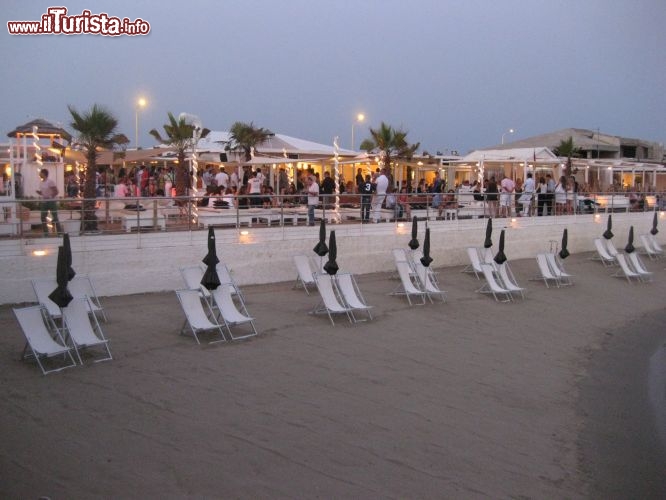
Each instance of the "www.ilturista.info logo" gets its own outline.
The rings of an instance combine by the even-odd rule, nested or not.
[[[73,15],[67,16],[67,7],[49,7],[46,13],[42,15],[40,21],[7,21],[9,35],[30,35],[63,34],[67,35],[88,34],[108,36],[117,36],[126,35],[130,36],[141,35],[147,35],[150,31],[150,23],[139,18],[133,21],[128,18],[118,18],[105,13],[93,14],[89,10],[85,10],[79,15]]]

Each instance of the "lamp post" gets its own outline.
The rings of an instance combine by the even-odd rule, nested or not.
[[[356,122],[360,123],[364,121],[365,117],[364,113],[359,113],[356,117],[356,121],[352,123],[351,136],[351,150],[354,150],[354,129]]]
[[[145,98],[139,98],[136,105],[135,112],[135,145],[137,150],[140,148],[139,143],[139,110],[143,108],[148,104]]]
[[[509,134],[513,134],[514,133],[514,129],[511,128],[506,132],[502,134],[501,139],[501,143],[503,146],[504,142],[504,138],[507,133]]]

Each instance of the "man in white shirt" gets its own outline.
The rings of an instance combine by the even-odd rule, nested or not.
[[[379,175],[376,180],[376,188],[372,203],[372,214],[373,222],[376,223],[380,220],[381,214],[381,209],[384,202],[389,184],[389,180],[386,174],[386,168],[382,168]]]
[[[315,222],[314,221],[315,208],[319,203],[319,186],[315,179],[314,175],[308,175],[306,182],[307,183],[308,217],[308,226],[314,226]]]
[[[52,179],[49,179],[49,171],[45,168],[39,171],[40,181],[39,188],[36,192],[42,199],[40,210],[42,228],[44,236],[48,236],[48,227],[47,220],[48,212],[51,211],[52,222],[55,224],[57,233],[62,235],[62,230],[58,216],[57,203],[54,199],[58,196],[59,191],[55,183]]]
[[[527,178],[523,186],[523,192],[520,197],[519,201],[523,207],[522,214],[524,216],[531,216],[531,209],[532,199],[535,192],[535,184],[532,173],[528,171]]]
[[[500,202],[499,217],[507,217],[511,216],[511,202],[515,188],[515,182],[504,174],[504,178],[502,180],[500,184]]]
[[[248,193],[250,196],[250,204],[254,206],[261,205],[261,187],[262,185],[260,180],[255,171],[251,176],[248,181]]]
[[[225,170],[225,166],[221,166],[219,171],[215,176],[216,183],[218,187],[222,187],[225,191],[228,186],[229,182],[229,177]]]

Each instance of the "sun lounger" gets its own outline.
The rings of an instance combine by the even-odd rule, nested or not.
[[[511,293],[514,294],[519,294],[524,301],[524,291],[526,290],[518,285],[513,274],[510,270],[507,263],[505,262],[496,266],[500,285]]]
[[[638,273],[631,268],[628,263],[624,254],[618,253],[616,260],[620,268],[611,276],[622,278],[626,278],[629,283],[633,280],[639,281],[643,281],[644,278]]]
[[[559,289],[560,283],[560,279],[553,272],[551,268],[548,263],[545,253],[537,254],[536,259],[539,271],[539,275],[531,279],[534,280],[543,280],[547,288],[549,288],[549,284],[552,283],[556,285]]]
[[[646,282],[648,281],[652,281],[653,273],[647,270],[644,264],[636,252],[633,252],[626,254],[630,268],[641,276],[642,281]]]
[[[105,322],[107,322],[106,314],[101,304],[94,287],[91,278],[87,275],[77,275],[69,282],[68,287],[70,292],[74,298],[88,298],[87,304],[90,308],[90,313],[95,314],[100,314]]]
[[[619,253],[612,240],[613,239],[601,239],[602,243],[604,243],[607,249],[608,255],[610,255],[614,260],[618,254]]]
[[[296,267],[297,273],[296,283],[293,288],[302,287],[309,296],[310,293],[308,287],[311,286],[316,286],[314,276],[314,272],[312,269],[310,259],[305,255],[299,254],[293,256],[293,260]]]
[[[200,344],[199,333],[210,331],[219,334],[220,338],[212,341],[209,343],[222,342],[226,341],[221,325],[215,319],[210,304],[202,298],[197,290],[176,290],[176,294],[178,298],[186,318],[181,328],[180,333],[184,335],[188,326],[197,343]]]
[[[461,272],[474,273],[478,280],[480,277],[483,273],[481,266],[481,262],[478,250],[476,247],[467,247],[466,250],[468,257],[471,263],[465,267]]]
[[[652,240],[651,235],[646,235],[644,234],[639,236],[643,249],[643,253],[648,256],[651,260],[659,259],[659,258],[663,257],[663,253],[659,252],[653,244]]]
[[[658,253],[661,255],[665,254],[664,253],[664,249],[663,248],[657,239],[655,235],[649,234],[648,238],[650,238],[652,244],[652,248]]]
[[[188,266],[179,268],[187,289],[195,291],[212,306],[213,302],[211,296],[210,291],[201,285],[201,281],[205,271],[201,266]]]
[[[429,300],[433,303],[432,296],[438,296],[444,303],[446,300],[446,291],[440,289],[435,273],[430,267],[425,267],[420,261],[414,260],[415,275],[419,283],[419,289],[424,290]]]
[[[485,282],[483,286],[476,291],[480,293],[492,294],[496,301],[507,302],[513,301],[512,293],[501,285],[498,281],[495,275],[495,270],[493,266],[489,264],[482,264],[481,267]],[[502,301],[501,297],[505,297]]]
[[[353,275],[349,273],[338,273],[336,276],[336,280],[339,290],[346,305],[352,309],[352,318],[355,322],[359,321],[355,316],[353,311],[363,311],[368,315],[368,319],[372,321],[372,316],[370,310],[372,306],[367,305],[361,293],[357,283]]]
[[[99,347],[106,351],[106,357],[94,360],[95,362],[111,360],[112,356],[108,344],[108,340],[105,338],[96,316],[89,313],[90,308],[89,299],[74,298],[68,305],[62,309],[63,322],[66,340],[75,350],[78,360],[82,364],[80,350],[94,347]]]
[[[254,324],[254,319],[248,313],[242,298],[240,300],[240,311],[234,300],[232,295],[235,291],[234,286],[230,283],[220,284],[220,286],[211,292],[214,301],[219,311],[217,319],[218,323],[222,320],[232,340],[238,340],[257,335],[257,331]],[[235,335],[230,327],[234,326],[249,324],[252,332],[241,335]]]
[[[50,319],[46,310],[41,306],[33,306],[29,307],[12,309],[27,341],[23,351],[22,360],[34,358],[44,375],[77,365],[71,353],[71,348],[66,345],[59,331],[55,328],[49,328]],[[61,356],[66,363],[69,358],[69,363],[55,368],[46,369],[42,362],[43,358],[54,358]]]
[[[353,309],[344,303],[339,292],[332,276],[327,274],[318,273],[313,276],[321,298],[321,303],[312,311],[313,315],[326,312],[333,326],[334,325],[333,314],[345,314],[350,322],[354,322],[352,314]]]
[[[409,264],[406,262],[397,262],[395,263],[401,283],[398,286],[390,295],[405,295],[411,307],[412,303],[411,297],[421,297],[421,304],[425,304],[426,292],[418,288],[416,284],[412,280]]]
[[[557,277],[561,285],[573,285],[573,275],[566,272],[560,262],[557,258],[555,254],[551,253],[546,253],[545,256],[548,264],[554,276]]]
[[[594,238],[594,243],[597,254],[591,257],[593,260],[597,260],[601,261],[604,266],[610,266],[614,265],[616,261],[615,257],[611,256],[608,252],[608,248],[602,239],[598,238]]]

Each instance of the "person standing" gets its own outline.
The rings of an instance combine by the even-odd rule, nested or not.
[[[376,180],[375,195],[372,202],[372,217],[374,223],[378,223],[381,216],[381,209],[385,199],[389,183],[388,177],[386,175],[386,168],[382,168],[379,175]]]
[[[55,199],[58,195],[59,191],[54,181],[49,178],[49,171],[44,168],[40,170],[39,176],[41,180],[37,194],[41,197],[42,201],[40,207],[40,212],[42,228],[44,236],[48,236],[48,229],[47,218],[49,211],[51,214],[51,218],[56,228],[57,234],[62,234],[62,228],[59,221],[58,215],[57,202]]]
[[[332,207],[331,199],[332,201],[332,196],[335,190],[335,183],[330,174],[327,170],[324,174],[324,178],[321,184],[321,193],[323,196],[323,206],[327,209]]]
[[[547,194],[546,199],[546,203],[544,213],[546,210],[548,215],[553,215],[555,207],[555,191],[556,183],[549,172],[546,176],[546,182],[547,188],[546,192]]]
[[[522,214],[524,216],[531,216],[532,214],[531,208],[532,204],[532,200],[534,195],[535,189],[535,185],[532,172],[528,172],[526,180],[523,186],[523,192],[518,200],[523,207]]]
[[[314,175],[310,174],[307,178],[307,194],[308,216],[308,226],[314,226],[315,222],[314,219],[315,209],[319,202],[319,186],[315,179]]]
[[[221,166],[218,173],[215,176],[216,185],[222,188],[223,192],[229,187],[229,176],[226,172],[224,166]]]
[[[504,173],[504,177],[500,183],[500,198],[499,217],[511,217],[511,205],[513,194],[515,190],[515,182]]]
[[[258,176],[257,172],[253,172],[248,182],[248,193],[250,196],[250,206],[256,206],[261,205],[261,195],[262,183]]]

